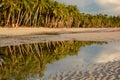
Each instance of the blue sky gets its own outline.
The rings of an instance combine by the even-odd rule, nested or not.
[[[120,0],[56,0],[56,1],[67,4],[68,5],[72,5],[70,4],[75,5],[77,5],[78,9],[79,7],[80,12],[90,13],[95,14],[99,14],[99,13],[111,15],[120,15]]]

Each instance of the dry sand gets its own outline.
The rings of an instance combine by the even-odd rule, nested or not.
[[[120,28],[0,28],[0,46],[14,45],[18,44],[31,43],[37,42],[36,43],[43,41],[52,41],[69,40],[73,40],[90,41],[120,41]]]

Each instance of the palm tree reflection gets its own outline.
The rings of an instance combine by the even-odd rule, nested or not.
[[[18,80],[25,79],[33,77],[35,77],[39,76],[41,79],[44,75],[44,73],[46,69],[46,64],[51,64],[56,61],[61,59],[64,58],[69,55],[70,56],[77,55],[77,52],[81,49],[79,48],[83,47],[87,45],[95,44],[102,44],[107,42],[102,42],[84,41],[74,41],[70,40],[72,41],[65,41],[57,42],[59,41],[51,42],[38,43],[30,44],[26,44],[13,46],[9,46],[0,48],[0,79],[13,79]]]

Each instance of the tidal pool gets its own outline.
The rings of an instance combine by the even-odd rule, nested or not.
[[[108,42],[90,41],[77,41],[71,40],[69,41],[63,41],[45,42],[41,43],[25,44],[13,46],[12,45],[10,46],[1,47],[0,50],[0,78],[1,80],[5,79],[10,80],[22,80],[20,79],[27,80],[39,80],[43,78],[48,78],[50,75],[55,76],[57,72],[71,71],[82,70],[86,70],[91,68],[94,64],[98,64],[105,63],[115,60],[119,60],[120,58],[120,42]]]

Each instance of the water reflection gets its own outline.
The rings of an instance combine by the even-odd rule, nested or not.
[[[26,44],[13,46],[1,47],[0,50],[0,78],[1,80],[12,79],[17,80],[26,79],[24,80],[36,77],[41,78],[44,76],[44,72],[46,71],[46,65],[49,64],[53,64],[53,62],[55,63],[61,59],[65,60],[65,56],[66,57],[72,56],[77,55],[75,56],[79,55],[78,52],[83,47],[94,44],[106,44],[106,42],[102,42],[84,41],[63,41],[59,42],[58,41],[54,42],[38,43],[30,44]],[[69,63],[71,63],[70,60]],[[47,71],[49,72],[48,69]],[[54,68],[54,65],[53,66]]]
[[[79,58],[83,60],[83,63],[88,63],[86,62],[91,63],[104,63],[115,60],[120,59],[120,42],[112,42],[106,45],[106,44],[101,45],[103,46],[97,45],[96,44],[89,46],[84,47],[86,48],[81,48],[81,50],[77,53],[81,54],[79,56]]]
[[[92,69],[94,65],[94,64],[98,64],[105,63],[116,60],[120,60],[120,42],[108,42],[110,43],[100,45],[96,44],[94,44],[82,47],[79,49],[78,54],[77,56],[69,56],[63,59],[52,64],[48,64],[47,67],[47,71],[45,73],[48,77],[51,72],[52,74],[52,76],[56,76],[57,71],[58,72],[73,71],[83,70],[83,71]]]

